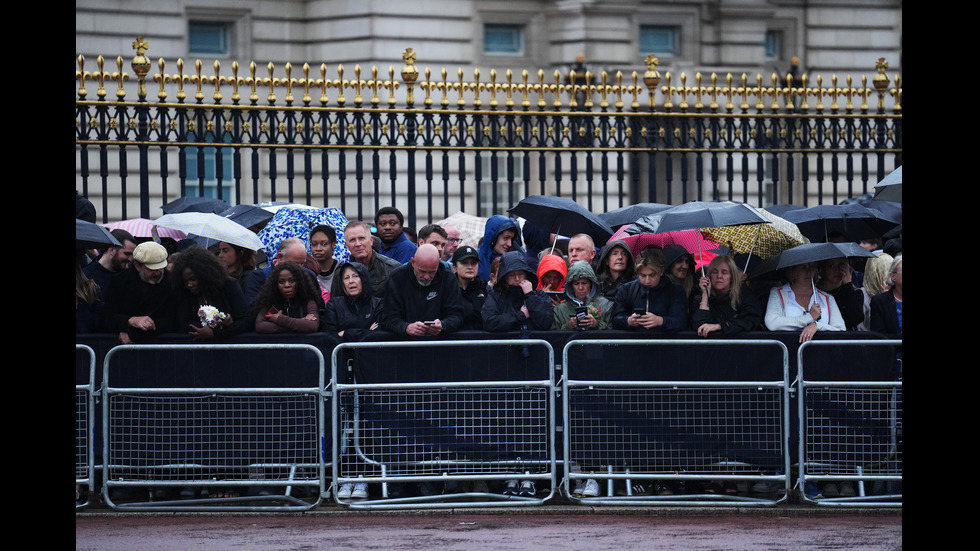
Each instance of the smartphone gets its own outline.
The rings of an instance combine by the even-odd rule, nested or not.
[[[429,326],[433,326],[437,322],[433,321],[423,321],[424,325]]]
[[[588,311],[587,307],[576,307],[575,310],[575,314],[578,319],[582,319],[586,316],[588,315]]]
[[[646,310],[641,308],[634,308],[633,313],[639,316],[642,316],[646,314]]]

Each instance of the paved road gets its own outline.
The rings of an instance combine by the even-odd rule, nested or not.
[[[559,549],[563,551],[621,549],[764,550],[801,549],[902,550],[902,512],[882,514],[844,514],[718,513],[706,514],[669,512],[659,513],[651,510],[643,514],[455,514],[432,513],[422,514],[325,515],[309,514],[273,516],[198,515],[76,514],[76,551],[207,549],[234,549],[239,551],[292,550],[331,548],[399,550],[438,549],[442,551],[488,549]]]

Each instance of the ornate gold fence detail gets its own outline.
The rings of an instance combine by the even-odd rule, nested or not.
[[[504,210],[507,202],[535,192],[582,197],[596,211],[639,200],[678,202],[694,199],[775,200],[784,203],[816,194],[820,202],[831,185],[833,200],[865,189],[901,162],[901,78],[887,76],[888,62],[879,58],[872,77],[750,75],[659,74],[657,57],[647,56],[645,72],[584,74],[538,71],[418,70],[415,51],[405,50],[401,70],[320,65],[231,64],[152,61],[145,56],[150,44],[138,37],[130,73],[122,56],[112,62],[99,56],[93,68],[83,56],[77,57],[76,140],[76,185],[102,198],[104,211],[110,210],[109,197],[119,198],[123,217],[133,197],[126,193],[126,174],[112,174],[109,165],[139,163],[139,211],[148,217],[150,197],[205,193],[215,179],[217,196],[233,193],[235,203],[277,198],[285,178],[288,197],[345,202],[356,188],[358,217],[370,217],[362,202],[387,203],[408,202],[409,219],[415,224],[416,182],[424,178],[428,187],[428,219],[438,218],[433,195],[441,195],[444,215],[458,198],[461,211],[474,208],[483,215]],[[344,174],[317,169],[317,155],[321,165],[354,163],[357,168]],[[290,164],[282,174],[273,173],[283,152],[293,151],[284,161],[305,163],[301,170]],[[381,171],[392,185],[390,198],[381,193]],[[424,155],[425,174],[416,176],[415,155]],[[214,161],[215,176],[194,175],[192,167],[206,172]],[[453,151],[459,166],[450,169],[445,156]],[[151,149],[159,153],[159,162],[150,162]]]

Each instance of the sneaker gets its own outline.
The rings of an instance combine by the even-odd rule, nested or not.
[[[343,483],[337,491],[337,498],[342,499],[350,499],[352,495],[354,488],[354,484],[350,483]]]
[[[575,497],[581,497],[585,486],[585,480],[581,479],[576,479],[572,494]]]
[[[767,494],[775,492],[775,485],[766,480],[755,482],[751,488],[751,493],[763,494]]]
[[[821,486],[821,493],[824,497],[828,498],[832,498],[839,497],[840,495],[837,484],[833,482],[827,482]]]
[[[822,499],[824,497],[817,486],[811,482],[806,482],[804,486],[804,496],[808,499],[814,500],[818,499]]]
[[[489,489],[487,484],[485,480],[475,480],[472,485],[472,492],[477,493],[489,493]]]
[[[582,497],[597,497],[599,494],[599,487],[598,482],[594,479],[587,479],[584,484],[581,493]]]
[[[522,497],[534,497],[536,494],[535,484],[534,481],[528,480],[523,480],[520,485],[519,495]]]
[[[503,495],[514,496],[519,495],[519,488],[520,488],[518,480],[507,480],[505,483],[505,487],[503,491]]]
[[[653,486],[653,491],[654,495],[665,496],[672,495],[674,493],[668,484],[660,483],[655,483]]]
[[[368,496],[368,487],[367,483],[361,482],[353,485],[353,488],[350,495],[351,499],[366,499]]]
[[[632,495],[637,496],[641,496],[650,495],[652,487],[647,484],[637,482],[633,482],[631,485]],[[663,487],[666,488],[666,486]]]
[[[852,482],[848,481],[844,481],[839,484],[839,493],[841,497],[852,497],[856,496],[856,491]]]

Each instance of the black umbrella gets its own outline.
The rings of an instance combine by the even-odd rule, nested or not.
[[[240,204],[218,213],[218,214],[256,232],[262,229],[267,222],[273,218],[274,213],[261,207],[256,205]]]
[[[615,227],[633,223],[645,216],[658,213],[674,207],[671,205],[656,203],[638,203],[622,207],[607,212],[598,216],[611,227]]]
[[[162,206],[164,214],[170,214],[186,212],[219,213],[229,209],[230,205],[225,200],[205,197],[181,197],[173,201]]]
[[[770,221],[751,207],[742,203],[726,202],[705,202],[693,201],[658,213],[646,216],[637,221],[629,231],[633,233],[663,233],[675,231],[730,226],[746,224],[770,223]]]
[[[899,223],[878,210],[852,203],[839,205],[819,205],[814,207],[786,212],[783,218],[796,224],[802,234],[814,242],[826,242],[830,233],[842,233],[846,240],[856,242],[869,237],[879,237]]]
[[[882,201],[892,201],[902,203],[902,167],[900,166],[875,185],[875,192],[874,199]]]
[[[835,243],[823,242],[800,245],[784,251],[757,264],[755,268],[750,271],[749,278],[770,279],[783,269],[793,266],[837,258],[874,257],[874,254],[855,243]]]
[[[605,244],[614,232],[608,224],[594,214],[570,199],[562,197],[535,195],[524,199],[507,211],[511,214],[529,220],[550,233],[565,235],[571,235],[582,233],[590,235],[598,247]]]
[[[776,204],[765,207],[764,210],[768,212],[777,216],[784,217],[784,214],[789,211],[798,210],[806,208],[806,207],[801,205],[787,204]]]
[[[122,245],[110,232],[108,229],[102,226],[76,218],[76,249],[100,249],[107,246],[112,246],[121,247]]]

